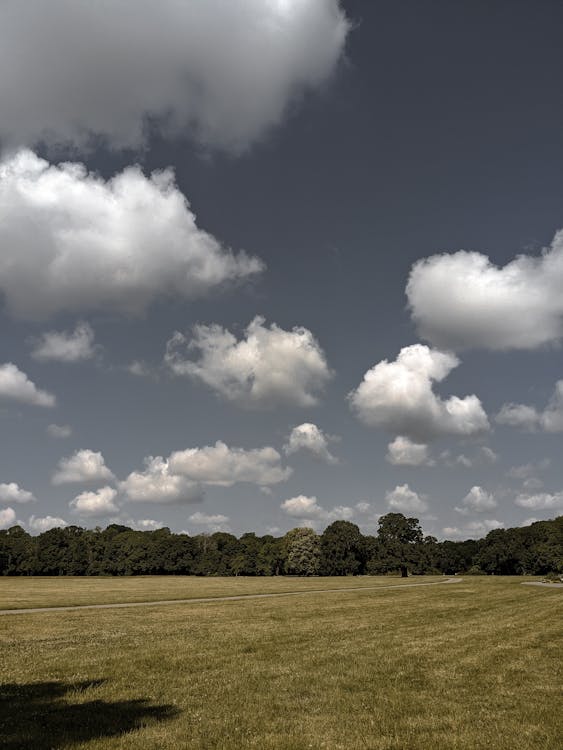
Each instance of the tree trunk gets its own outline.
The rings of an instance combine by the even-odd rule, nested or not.
[[[408,576],[408,571],[407,566],[401,566],[400,571],[401,569],[401,577],[403,578],[407,578]]]

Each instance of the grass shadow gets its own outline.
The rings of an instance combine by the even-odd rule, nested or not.
[[[178,709],[169,705],[155,705],[144,699],[136,699],[119,701],[89,700],[72,701],[86,692],[103,684],[104,680],[76,683],[50,682],[23,684],[5,684],[0,686],[0,746],[5,750],[55,750],[97,738],[112,737],[141,728],[153,722],[171,719],[178,715]]]

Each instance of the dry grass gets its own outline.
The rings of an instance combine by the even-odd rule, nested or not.
[[[0,672],[5,700],[0,732],[7,750],[61,748],[221,749],[302,750],[306,748],[397,750],[560,750],[563,728],[561,706],[562,590],[521,586],[518,579],[474,578],[455,585],[319,594],[297,597],[131,609],[15,615],[0,618]]]
[[[302,591],[330,588],[341,588],[383,585],[444,580],[441,576],[410,579],[406,581],[387,576],[331,577],[300,578],[294,577],[200,577],[174,576],[143,576],[139,577],[0,577],[0,609],[33,608],[39,607],[167,600],[263,593]]]

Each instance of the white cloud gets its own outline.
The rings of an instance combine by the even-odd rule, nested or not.
[[[417,443],[404,436],[397,436],[393,441],[388,444],[388,451],[385,459],[392,464],[397,465],[416,466],[429,465],[433,465],[434,462],[430,459],[427,445],[423,443]]]
[[[283,330],[273,323],[269,328],[264,325],[264,318],[256,316],[246,329],[244,338],[240,341],[230,332],[218,325],[198,325],[194,327],[191,341],[177,331],[167,344],[165,361],[175,374],[187,376],[200,380],[229,401],[241,406],[271,408],[280,404],[308,407],[317,405],[318,395],[332,374],[327,364],[324,353],[310,331],[302,327],[295,327],[290,331]],[[200,352],[200,358],[196,361],[189,359],[189,353],[195,350]]]
[[[525,527],[530,525],[539,521],[541,519],[539,519],[535,517],[531,517],[526,519],[520,523],[520,527]]]
[[[106,486],[94,492],[84,492],[75,497],[69,504],[72,511],[83,517],[101,517],[111,515],[119,512],[119,507],[114,503],[117,496],[117,491],[109,486]]]
[[[331,436],[327,435],[316,425],[312,423],[304,423],[293,428],[284,447],[286,455],[291,455],[301,450],[305,450],[329,464],[334,464],[338,463],[338,458],[331,454],[328,447],[329,441],[335,439]]]
[[[177,504],[184,503],[196,503],[201,501],[204,495],[201,485],[171,471],[168,462],[160,456],[155,457],[151,456],[145,459],[145,470],[141,472],[132,472],[120,485],[120,489],[129,501],[136,502],[145,502]]]
[[[492,494],[488,493],[481,486],[473,486],[464,498],[463,498],[461,507],[456,507],[455,510],[464,515],[470,512],[486,512],[497,507],[497,502]]]
[[[43,334],[35,343],[31,355],[35,359],[45,361],[51,360],[70,363],[91,359],[95,356],[96,350],[94,343],[95,334],[91,326],[86,322],[79,322],[76,326],[74,331],[50,331]]]
[[[267,486],[287,480],[292,472],[291,468],[281,466],[281,456],[274,448],[270,447],[248,450],[240,448],[231,448],[221,441],[217,441],[214,446],[206,446],[202,448],[194,448],[173,452],[168,459],[170,471],[188,478],[196,482],[227,487],[239,482],[244,482]]]
[[[395,362],[383,360],[366,372],[362,383],[348,395],[352,408],[360,419],[369,426],[381,427],[420,443],[445,435],[470,436],[486,432],[489,428],[488,420],[480,401],[474,394],[462,398],[452,396],[445,400],[432,391],[433,382],[441,382],[460,362],[453,354],[430,349],[426,346],[418,344],[402,348]]]
[[[563,509],[563,490],[562,492],[552,493],[540,493],[533,495],[529,495],[521,494],[516,497],[515,504],[520,507],[537,510],[543,509],[547,510],[556,509]]]
[[[538,256],[520,255],[502,268],[492,264],[487,256],[476,252],[461,251],[451,254],[436,255],[417,261],[412,268],[406,290],[412,315],[421,336],[437,346],[455,349],[478,347],[501,350],[512,349],[532,349],[559,340],[563,334],[563,299],[560,292],[563,287],[563,231],[558,231],[551,245]]]
[[[428,510],[428,505],[422,497],[418,495],[415,491],[411,490],[408,484],[397,486],[392,490],[386,493],[386,500],[389,508],[393,511],[404,513],[413,513],[415,512],[422,513]]]
[[[32,515],[29,519],[27,526],[31,532],[43,533],[54,528],[63,528],[69,525],[64,519],[57,517],[53,517],[49,515],[45,517],[36,517]]]
[[[140,520],[133,522],[133,527],[141,531],[154,531],[163,528],[164,523],[151,519],[140,519]]]
[[[461,527],[445,527],[442,529],[443,533],[446,537],[471,538],[479,538],[485,536],[491,531],[497,529],[504,528],[504,524],[498,520],[492,519],[487,519],[485,520],[473,521],[460,528]]]
[[[521,428],[530,431],[540,428],[544,431],[554,433],[563,432],[563,380],[558,380],[555,385],[554,391],[545,409],[541,412],[532,406],[511,403],[503,405],[496,417],[498,423]]]
[[[221,514],[206,514],[198,511],[189,516],[189,520],[193,524],[206,527],[206,529],[212,532],[225,531],[229,533],[230,529],[228,525],[229,521],[229,517]]]
[[[58,439],[66,439],[72,435],[72,428],[68,425],[59,425],[52,423],[47,426],[46,430],[48,435],[53,438]]]
[[[16,524],[16,514],[14,510],[10,507],[0,510],[0,529],[3,530],[10,528]]]
[[[300,495],[287,499],[281,503],[280,507],[284,513],[303,522],[308,521],[313,528],[315,522],[341,520],[349,520],[354,517],[355,513],[353,508],[346,506],[336,506],[330,512],[319,504],[316,497],[310,496]]]
[[[87,449],[77,450],[71,457],[60,459],[57,469],[53,475],[52,482],[55,486],[68,483],[84,483],[104,481],[114,479],[114,475],[105,464],[105,460],[101,452],[97,452]]]
[[[147,139],[150,124],[166,135],[191,134],[200,142],[238,153],[281,121],[290,103],[304,92],[318,88],[329,78],[342,54],[350,26],[337,0],[207,0],[203,2],[162,0],[157,3],[122,0],[118,3],[58,0],[27,0],[23,2],[0,3],[0,99],[3,103],[0,136],[7,144],[29,144],[43,140],[56,144],[69,142],[84,148],[93,135],[104,137],[113,148],[140,147]]]
[[[35,496],[29,491],[20,488],[18,484],[14,482],[8,483],[0,483],[0,502],[11,503],[22,503],[35,502],[36,500]]]
[[[4,248],[0,257],[0,288],[11,313],[21,318],[40,319],[61,311],[99,310],[141,315],[157,296],[172,295],[195,297],[225,282],[243,278],[263,270],[262,262],[243,253],[235,255],[211,235],[200,229],[185,197],[175,185],[173,172],[165,169],[146,178],[139,167],[130,167],[107,181],[94,174],[89,174],[83,165],[74,163],[51,165],[27,150],[0,164],[0,245]],[[65,334],[51,334],[48,351],[69,351],[61,338]]]
[[[25,373],[18,369],[18,367],[12,363],[7,363],[0,366],[0,399],[12,400],[32,405],[44,407],[51,407],[55,406],[56,400],[53,395],[45,391],[38,389]],[[2,263],[2,259],[0,256],[0,267]]]

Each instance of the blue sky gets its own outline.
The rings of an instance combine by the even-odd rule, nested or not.
[[[490,529],[558,515],[563,507],[561,440],[563,432],[563,234],[562,8],[558,2],[401,2],[314,0],[159,1],[75,2],[8,1],[0,9],[0,431],[0,525],[20,523],[34,533],[61,523],[93,526],[118,521],[140,528],[168,527],[193,533],[223,529],[279,534],[304,523],[320,530],[332,520],[346,517],[373,533],[380,514],[393,510],[420,518],[426,533],[453,538],[483,536]]]

